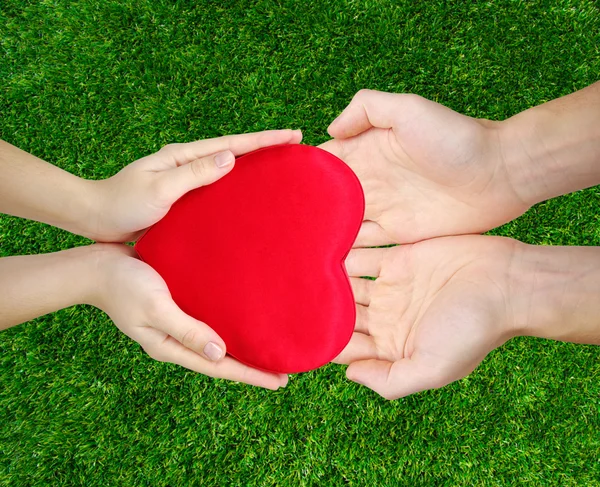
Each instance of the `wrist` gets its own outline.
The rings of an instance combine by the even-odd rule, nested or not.
[[[111,278],[114,273],[114,269],[117,262],[124,258],[131,258],[136,256],[135,250],[131,247],[121,244],[98,243],[81,248],[83,265],[84,265],[87,278],[86,285],[82,290],[82,303],[92,305],[101,309],[105,309],[107,301],[107,297],[111,289]]]
[[[102,185],[102,181],[81,179],[80,188],[80,198],[78,199],[80,203],[78,211],[78,221],[75,233],[94,241],[102,241],[103,237],[100,230],[100,221],[102,217],[102,212],[105,207],[104,202],[104,197]]]
[[[600,344],[600,248],[592,247],[557,247],[535,246],[520,243],[517,248],[510,275],[510,299],[515,335],[532,336],[557,340]]]
[[[97,288],[96,253],[92,246],[74,248],[52,253],[10,257],[0,259],[0,287],[3,291],[0,301],[0,329],[16,325],[51,312],[78,304],[92,304],[92,298]]]
[[[70,174],[67,174],[60,190],[60,198],[55,198],[52,206],[48,207],[49,215],[39,219],[39,220],[92,240],[96,240],[95,226],[98,219],[97,213],[100,206],[98,202],[98,198],[99,192],[96,187],[96,181],[87,180]]]
[[[498,136],[504,162],[516,192],[520,198],[530,206],[544,200],[585,188],[600,184],[600,82],[572,94],[526,110],[498,124]]]
[[[503,162],[515,193],[523,203],[529,207],[557,195],[547,180],[549,170],[560,172],[560,168],[553,166],[548,167],[546,160],[547,156],[536,127],[536,121],[531,112],[526,111],[508,119],[498,123],[497,133]]]

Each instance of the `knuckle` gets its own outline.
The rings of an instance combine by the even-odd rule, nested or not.
[[[192,173],[194,177],[201,180],[206,179],[209,175],[209,171],[204,159],[198,159],[191,162],[189,166]]]
[[[181,344],[187,348],[194,350],[202,350],[203,338],[202,334],[199,330],[195,329],[189,329],[181,336]]]

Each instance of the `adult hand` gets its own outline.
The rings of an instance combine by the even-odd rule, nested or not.
[[[91,182],[95,199],[93,215],[89,222],[90,228],[85,234],[95,240],[105,242],[123,242],[135,240],[144,230],[164,217],[174,202],[191,190],[213,183],[231,171],[234,167],[235,157],[267,146],[291,143],[299,143],[303,137],[300,131],[280,130],[221,137],[188,143],[167,145],[157,152],[134,162],[109,179]]]
[[[94,244],[97,277],[94,295],[90,303],[104,310],[122,332],[140,344],[151,357],[159,361],[170,362],[209,376],[237,381],[274,390],[287,384],[287,375],[270,373],[251,368],[226,355],[226,345],[216,332],[206,324],[187,315],[175,304],[163,279],[148,265],[138,259],[135,250],[128,246],[117,244]]]
[[[355,331],[348,345],[334,362],[348,364],[347,375],[349,379],[366,386],[388,399],[399,398],[422,390],[442,387],[471,373],[489,352],[516,334],[520,325],[509,297],[514,261],[519,254],[520,243],[511,239],[483,236],[460,236],[427,240],[416,244],[385,248],[351,250],[346,262],[357,303],[357,318]],[[526,293],[520,293],[524,298],[521,307],[526,311],[531,303],[526,301]],[[375,281],[357,278],[359,276],[377,277]]]
[[[335,138],[320,146],[342,159],[355,171],[365,191],[366,207],[365,220],[356,243],[358,247],[384,245],[394,243],[409,243],[432,237],[483,232],[507,222],[525,212],[531,206],[521,198],[512,179],[501,150],[500,123],[471,118],[457,113],[439,104],[411,94],[392,94],[362,89],[329,128],[329,134]]]

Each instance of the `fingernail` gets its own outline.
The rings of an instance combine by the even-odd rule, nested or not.
[[[222,168],[229,165],[234,162],[235,158],[232,152],[228,151],[224,151],[224,152],[219,153],[215,156],[214,160],[217,167]]]
[[[216,344],[212,342],[208,342],[205,346],[203,350],[204,354],[211,360],[214,361],[218,361],[223,355],[223,350]]]

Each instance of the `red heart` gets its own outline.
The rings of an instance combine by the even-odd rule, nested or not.
[[[142,259],[159,272],[166,282],[175,301],[183,311],[211,326],[225,341],[229,354],[248,365],[272,372],[291,373],[307,371],[324,365],[340,353],[352,335],[355,319],[355,306],[351,288],[344,266],[344,260],[356,237],[364,214],[364,196],[358,178],[342,160],[319,148],[303,145],[284,145],[259,150],[239,158],[233,171],[214,184],[192,191],[176,202],[166,216],[152,227],[136,244],[136,249]]]

